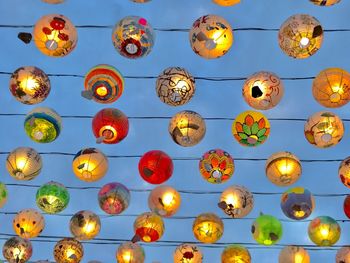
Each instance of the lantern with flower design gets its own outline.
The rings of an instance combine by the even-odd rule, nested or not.
[[[299,187],[294,187],[284,192],[281,198],[281,208],[284,214],[289,218],[296,220],[300,220],[305,219],[309,217],[313,211],[315,207],[315,203],[314,198],[311,192],[305,188]]]
[[[1,182],[0,183],[0,208],[2,208],[5,204],[7,202],[8,194],[7,188],[5,184]]]
[[[54,250],[53,252],[55,260],[58,263],[77,263],[81,262],[82,259],[84,254],[84,250],[82,244],[77,240],[73,238],[65,238],[58,241],[55,245]]]
[[[45,226],[45,222],[44,218],[41,214],[41,213],[34,209],[24,209],[17,213],[13,220],[13,227],[17,235],[23,238],[33,238],[38,236],[43,230]]]
[[[249,251],[249,250],[242,246],[238,245],[228,245],[230,246],[225,247],[221,255],[221,263],[241,263],[239,262],[246,263],[251,263],[251,257]]]
[[[240,3],[240,0],[211,0],[216,4],[217,4],[221,6],[232,6],[237,4]]]
[[[2,250],[4,258],[10,263],[25,263],[31,258],[33,250],[32,251],[32,246],[31,242],[27,239],[24,239],[20,237],[12,237],[5,242]]]
[[[341,229],[339,224],[332,218],[328,216],[319,216],[314,219],[309,223],[308,232],[309,237],[312,242],[319,246],[326,247],[334,245],[339,239],[341,234]]]
[[[312,3],[319,6],[331,6],[336,4],[340,2],[342,0],[308,0]]]
[[[222,236],[224,231],[224,226],[223,222],[216,214],[210,213],[203,213],[196,217],[196,218],[193,223],[192,230],[195,237],[195,238],[201,242],[206,243],[214,243],[218,241]]]
[[[274,216],[263,214],[261,214],[254,222],[251,229],[253,236],[257,243],[268,246],[272,245],[279,241],[281,239],[283,231],[281,222],[276,218]]]
[[[141,246],[136,243],[129,242],[125,242],[120,245],[117,250],[116,255],[117,263],[144,263],[145,259],[145,255],[144,250]]]
[[[59,4],[64,2],[66,0],[42,0],[43,2],[51,4]]]
[[[134,227],[135,235],[132,241],[136,241],[140,240],[144,242],[154,242],[160,239],[162,236],[164,232],[164,225],[163,221],[161,217],[155,213],[151,212],[145,212],[138,216],[134,222]]]
[[[304,248],[297,246],[286,246],[280,251],[279,258],[279,263],[310,263],[310,257],[308,253]]]
[[[170,217],[177,213],[178,210],[181,204],[181,197],[179,193],[173,188],[169,186],[162,185],[157,187],[153,189],[149,195],[148,200],[148,205],[151,211],[163,217]]]
[[[129,205],[130,201],[130,193],[128,189],[122,184],[120,183],[113,182],[105,185],[101,188],[98,194],[98,199],[99,205],[102,210],[108,214],[115,215],[119,214],[126,210]]]
[[[73,215],[70,221],[70,231],[75,238],[79,240],[89,240],[95,238],[99,233],[101,228],[101,224],[99,216],[92,212],[87,210],[83,210],[78,212]]]
[[[51,181],[51,182],[45,184],[41,186],[38,190],[36,194],[36,203],[39,208],[43,211],[50,214],[55,214],[60,212],[64,210],[68,205],[70,198],[69,192],[68,191],[65,187],[65,186],[59,183]]]
[[[338,263],[349,263],[350,261],[350,247],[348,246],[346,246],[341,248],[337,251],[336,258],[335,262]]]
[[[346,158],[340,163],[338,170],[338,174],[340,178],[342,183],[347,187],[350,188],[350,156]]]
[[[200,249],[194,244],[189,244],[185,243],[176,247],[176,248],[173,255],[173,262],[176,263],[202,263],[203,259],[203,255]]]

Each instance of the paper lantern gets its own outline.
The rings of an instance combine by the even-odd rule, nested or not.
[[[203,255],[200,249],[194,244],[188,244],[184,243],[186,244],[182,244],[177,247],[176,248],[173,255],[173,263],[202,263],[203,259]]]
[[[42,167],[42,160],[40,154],[32,148],[28,147],[19,147],[8,154],[6,161],[6,167],[8,172],[11,176],[17,180],[31,180],[38,176],[41,171]]]
[[[2,208],[5,204],[7,201],[8,197],[8,193],[7,188],[5,184],[0,182],[0,208]]]
[[[179,193],[173,188],[169,186],[162,185],[157,187],[153,189],[149,195],[148,200],[148,205],[151,211],[163,217],[170,217],[177,213],[178,209],[180,208],[181,202],[181,197]]]
[[[345,214],[350,220],[350,195],[347,195],[345,199],[344,198],[343,209]]]
[[[153,184],[160,184],[168,180],[172,176],[173,170],[173,163],[171,158],[165,153],[159,150],[153,150],[144,154],[141,158],[138,165],[139,172],[141,177],[147,182]]]
[[[55,214],[60,212],[64,210],[68,205],[70,198],[69,192],[68,191],[65,187],[65,186],[59,183],[51,181],[51,182],[45,184],[41,186],[38,190],[36,194],[36,203],[39,208],[44,212],[48,213],[49,214]]]
[[[296,246],[286,246],[280,251],[279,258],[279,263],[310,263],[310,257],[308,253],[304,248]]]
[[[187,147],[193,146],[197,144],[204,138],[206,131],[206,127],[204,119],[197,112],[185,110],[178,113],[171,118],[169,125],[168,130],[174,142],[182,146]]]
[[[217,4],[221,6],[230,6],[235,5],[241,2],[239,1],[241,0],[211,0],[216,4]]]
[[[273,216],[269,215],[261,214],[254,222],[251,229],[253,236],[257,243],[268,246],[272,245],[279,241],[281,239],[283,231],[281,222],[276,218]]]
[[[118,22],[114,27],[112,33],[112,38],[113,44],[115,48],[122,56],[133,59],[143,57],[149,54],[153,47],[155,39],[155,34],[151,26],[146,19],[138,16],[127,16]]]
[[[340,248],[337,252],[336,257],[336,263],[350,263],[350,247],[344,247]]]
[[[13,227],[17,235],[23,238],[33,238],[38,236],[43,230],[45,226],[45,221],[43,216],[37,210],[33,209],[25,209],[17,213],[13,220]]]
[[[61,131],[62,122],[60,117],[57,112],[52,109],[44,107],[38,107],[33,110],[27,114],[25,119],[24,126],[25,131],[29,138],[36,142],[41,143],[48,143],[54,141],[59,135]]]
[[[128,189],[122,184],[114,182],[106,184],[100,189],[100,190],[98,194],[98,199],[99,205],[102,210],[108,214],[115,215],[122,213],[122,212],[128,208],[130,201],[130,193]]]
[[[344,131],[344,127],[341,119],[336,115],[330,112],[322,111],[316,113],[310,117],[308,119],[304,127],[304,131],[305,137],[309,143],[314,145],[320,148],[325,148],[333,146],[339,143],[343,137]]]
[[[31,258],[32,254],[32,245],[30,241],[29,240],[18,237],[12,237],[5,242],[3,246],[3,255],[6,260],[10,263],[25,263]]]
[[[83,258],[84,252],[82,244],[77,240],[73,238],[64,238],[57,242],[54,248],[54,252],[53,252],[55,260],[58,263],[77,263],[81,262],[82,258]]]
[[[299,187],[294,187],[284,192],[281,198],[281,208],[284,214],[289,218],[296,220],[300,220],[305,219],[309,217],[313,211],[315,207],[315,203],[314,198],[311,192],[305,188]]]
[[[262,113],[255,111],[245,111],[238,115],[233,123],[232,128],[232,133],[235,138],[241,145],[246,146],[252,147],[257,146],[264,143],[268,137],[270,133],[270,124],[268,120]]]
[[[318,246],[325,247],[331,246],[335,244],[339,239],[341,234],[341,229],[339,224],[332,218],[328,216],[319,216],[314,219],[309,223],[308,232],[308,233],[310,240]]]
[[[341,0],[310,0],[310,2],[316,5],[323,6],[330,6],[335,4],[340,3]]]
[[[158,77],[156,83],[156,92],[161,101],[171,106],[178,106],[183,105],[189,102],[195,92],[195,80],[193,76],[185,69],[180,67],[169,67],[162,72]]]
[[[248,105],[255,109],[262,110],[266,110],[270,109],[274,107],[279,103],[282,98],[284,94],[284,86],[281,80],[277,75],[271,72],[261,71],[256,73],[255,73],[247,78],[243,86],[242,93],[244,98]]]
[[[320,23],[317,19],[312,16],[305,14],[298,14],[290,17],[284,22],[280,28],[278,36],[279,41],[279,45],[283,52],[289,56],[294,58],[303,59],[311,56],[317,52],[320,48],[322,44],[323,40],[323,29]]]
[[[42,0],[43,2],[51,4],[57,4],[62,3],[65,1],[63,0]]]
[[[83,210],[78,212],[73,215],[70,221],[70,231],[75,238],[79,240],[89,240],[95,238],[99,233],[101,228],[101,224],[99,216],[92,212],[87,210]]]
[[[146,3],[152,1],[150,0],[131,0],[132,2],[139,3]],[[132,263],[132,262],[131,261],[131,263]]]
[[[216,214],[210,213],[203,213],[196,217],[196,218],[193,223],[192,230],[194,235],[196,239],[203,243],[214,243],[218,241],[222,236],[224,231],[224,226],[223,222]]]
[[[230,246],[225,247],[221,255],[221,263],[251,263],[251,257],[249,251],[245,247],[238,245],[228,245]]]
[[[189,37],[190,43],[192,48],[195,53],[202,57],[209,59],[217,58],[222,56],[228,52],[232,45],[233,41],[233,34],[232,29],[229,23],[223,18],[219,16],[213,15],[206,15],[197,19],[193,24],[191,30],[190,28]]]
[[[117,251],[116,254],[117,263],[144,263],[145,259],[145,255],[144,251],[142,247],[136,243],[128,242],[124,242],[126,243],[123,243],[119,246]]]
[[[338,174],[340,178],[342,183],[347,187],[350,188],[350,157],[347,157],[341,162],[338,170]]]
[[[134,222],[134,226],[135,236],[138,240],[139,239],[144,242],[154,242],[160,239],[162,236],[164,232],[164,224],[162,218],[158,215],[152,212],[146,212],[138,216]]]
[[[62,15],[58,14],[51,14],[42,17],[37,21],[34,27],[33,32],[34,40],[35,44],[40,51],[44,54],[49,56],[58,57],[62,57],[67,55],[72,52],[75,47],[77,43],[77,32],[75,27],[70,20],[66,17]]]
[[[73,159],[72,166],[73,171],[78,178],[83,181],[88,182],[94,182],[99,180],[104,177],[108,170],[108,160],[105,154],[99,150],[95,148],[86,148],[81,150],[75,155]]]

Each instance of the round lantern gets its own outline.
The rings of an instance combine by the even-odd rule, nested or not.
[[[233,218],[242,218],[246,216],[250,213],[253,208],[254,204],[254,199],[252,193],[246,188],[242,186],[235,185],[229,187],[222,193],[220,198],[219,207],[229,216]]]
[[[182,146],[186,147],[193,146],[197,144],[202,140],[205,135],[206,131],[206,127],[204,119],[197,112],[191,111],[185,110],[187,111],[182,111],[173,116],[169,124],[168,130],[174,142]]]
[[[9,87],[11,92],[15,99],[22,103],[31,105],[39,103],[45,100],[48,96],[51,88],[50,81],[48,77],[45,72],[38,68],[33,66],[25,66],[20,68],[19,68],[11,75]]]
[[[73,215],[70,221],[70,230],[72,234],[76,239],[81,240],[89,240],[94,238],[99,234],[101,226],[101,224],[99,216],[92,212],[91,211],[83,210],[84,211],[80,211]]]
[[[304,248],[296,246],[286,246],[280,251],[279,258],[279,263],[310,263],[310,258],[308,253]]]
[[[350,188],[350,157],[348,157],[344,159],[340,164],[338,171],[339,176],[342,182],[346,187]]]
[[[218,241],[222,236],[224,231],[224,225],[222,220],[216,215],[212,213],[203,213],[196,217],[196,218],[193,223],[192,230],[195,237],[195,238],[201,242],[206,243],[214,243]]]
[[[339,239],[341,234],[341,229],[339,224],[332,218],[328,216],[319,216],[314,219],[309,223],[308,232],[309,237],[312,242],[319,246],[325,247],[334,245]]]
[[[270,215],[267,215],[261,214],[254,222],[252,226],[251,231],[256,242],[262,245],[266,245],[267,246],[272,245],[279,241],[281,239],[283,231],[281,222],[276,218]]]
[[[124,242],[126,243],[123,243],[119,246],[117,251],[116,254],[117,263],[144,263],[145,259],[145,255],[144,251],[142,247],[136,243],[128,242]]]
[[[57,242],[54,248],[54,252],[53,252],[55,260],[58,263],[77,263],[81,262],[82,258],[83,258],[84,252],[82,244],[77,240],[73,238],[64,238]]]
[[[343,209],[345,214],[350,220],[350,195],[347,195],[345,199],[344,198]]]
[[[7,203],[8,193],[6,185],[0,182],[0,208],[1,208],[5,205],[6,201]]]
[[[73,159],[72,166],[73,171],[78,178],[83,181],[88,182],[92,182],[97,181],[104,177],[108,170],[108,160],[105,154],[99,150],[95,148],[86,148],[81,150],[75,155]]]
[[[138,216],[134,222],[134,226],[135,236],[138,240],[139,239],[144,242],[154,242],[160,239],[162,236],[164,232],[164,224],[162,218],[158,215],[152,212],[147,212]]]
[[[62,15],[58,14],[52,14],[44,16],[37,21],[34,27],[33,36],[35,44],[40,51],[44,54],[49,56],[58,57],[62,57],[68,55],[75,47],[77,43],[77,32],[75,27],[70,20],[66,17]]]
[[[157,94],[161,101],[171,106],[179,106],[185,104],[190,101],[195,92],[195,80],[193,76],[189,72],[183,68],[177,67],[171,67],[166,69],[158,76],[156,84],[156,90]]]
[[[45,221],[43,216],[37,210],[33,209],[25,209],[17,213],[13,220],[13,227],[17,235],[23,238],[33,238],[38,236],[43,230],[45,226]]]
[[[171,158],[165,153],[161,151],[157,150],[153,150],[144,154],[141,158],[138,166],[141,177],[147,182],[153,184],[160,184],[168,180],[172,176],[173,170],[173,163]]]
[[[50,182],[41,186],[38,190],[36,194],[36,203],[39,208],[44,212],[51,214],[55,214],[60,212],[64,210],[67,206],[69,202],[70,198],[69,192],[68,191],[65,187],[65,186],[59,183],[55,182]]]
[[[281,198],[281,208],[284,214],[289,218],[296,220],[300,220],[305,219],[309,217],[313,211],[315,207],[315,203],[314,198],[311,192],[305,188],[299,187],[294,187],[284,192]]]
[[[41,0],[44,2],[51,4],[59,4],[64,2],[64,0]]]
[[[132,2],[139,3],[146,3],[152,1],[150,0],[131,0]]]
[[[31,180],[38,176],[41,171],[42,167],[42,160],[40,154],[33,149],[28,147],[19,147],[14,150],[7,156],[6,163],[6,167],[9,174],[17,180]]]
[[[112,38],[113,44],[116,50],[123,56],[129,58],[138,58],[143,57],[149,54],[152,49],[154,44],[155,36],[154,32],[151,26],[146,19],[141,17],[135,16],[127,16],[118,22],[113,29],[112,34]]]
[[[61,129],[62,124],[61,119],[57,112],[52,109],[43,107],[38,107],[33,110],[27,114],[25,119],[24,126],[25,131],[29,138],[36,142],[41,143],[48,143],[53,141],[59,136]]]
[[[310,2],[316,5],[323,6],[329,6],[334,5],[340,2],[342,0],[310,0]]]
[[[236,4],[240,3],[240,0],[213,0],[214,3],[219,5],[222,6],[232,6]]]
[[[239,262],[246,263],[251,263],[251,257],[249,251],[245,247],[238,245],[228,245],[223,251],[221,255],[221,262],[224,263],[241,263]]]
[[[235,138],[241,145],[246,146],[254,147],[264,143],[268,137],[270,133],[270,124],[268,120],[262,113],[255,111],[245,111],[238,115],[233,123],[232,128],[232,133]]]
[[[284,86],[280,78],[275,74],[271,72],[262,71],[254,74],[248,77],[245,82],[242,91],[243,96],[248,105],[255,109],[262,110],[266,110],[270,109],[274,107],[279,103],[283,96],[284,92]]]
[[[336,263],[350,263],[350,247],[343,247],[339,249],[336,255]]]
[[[126,210],[129,205],[130,201],[130,193],[128,189],[122,184],[114,182],[105,185],[101,188],[98,194],[98,202],[101,209],[108,214],[115,215],[119,214]]]
[[[207,15],[199,18],[194,22],[191,29],[190,28],[189,37],[190,43],[192,48],[195,53],[202,57],[209,59],[217,58],[222,56],[228,52],[232,45],[233,41],[233,34],[232,29],[229,23],[223,18],[219,16],[213,15]]]
[[[29,240],[18,237],[12,237],[5,242],[3,246],[3,255],[6,260],[10,263],[25,263],[31,258],[32,254],[32,245],[30,241]]]
[[[202,263],[203,259],[203,255],[200,249],[194,244],[188,244],[184,243],[186,244],[182,244],[177,247],[176,248],[173,255],[173,262],[176,263],[186,263],[184,262],[193,263]]]
[[[166,217],[170,217],[177,213],[178,210],[181,204],[181,197],[179,193],[173,188],[172,187],[163,185],[164,186],[159,186],[153,189],[149,195],[148,200],[148,205],[151,211],[161,216]]]

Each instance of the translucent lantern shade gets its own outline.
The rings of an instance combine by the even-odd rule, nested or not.
[[[312,16],[305,14],[298,14],[290,17],[284,22],[280,28],[278,36],[279,41],[279,45],[283,52],[289,56],[294,58],[303,59],[311,56],[317,52],[320,48],[322,44],[323,40],[323,29],[320,23],[317,19]]]
[[[60,212],[64,210],[68,205],[70,198],[69,192],[68,191],[65,187],[65,186],[59,183],[55,182],[50,182],[41,186],[38,190],[36,194],[36,203],[39,208],[44,212],[48,213],[49,214],[55,214]]]
[[[129,242],[125,242],[120,245],[117,250],[116,255],[117,263],[144,263],[145,261],[145,255],[144,251],[142,247],[136,243]]]
[[[310,2],[316,5],[323,6],[331,6],[341,2],[341,0],[310,0]]]
[[[338,263],[349,263],[350,261],[350,247],[343,247],[341,248],[337,251],[336,258],[335,262]]]
[[[216,214],[210,213],[203,213],[196,217],[196,218],[193,223],[192,230],[194,235],[197,240],[203,243],[214,243],[218,241],[222,236],[224,231],[224,226],[223,222]]]
[[[195,80],[193,76],[185,69],[180,67],[169,67],[162,72],[158,77],[156,83],[156,92],[161,101],[171,106],[179,106],[188,103],[191,99],[195,92]]]
[[[203,261],[203,255],[199,247],[198,247],[194,244],[187,244],[186,243],[179,245],[175,250],[173,256],[173,263],[202,263]]]
[[[52,14],[41,17],[37,22],[34,27],[33,32],[33,36],[34,42],[38,49],[44,54],[49,56],[58,57],[62,57],[67,55],[74,50],[76,46],[78,38],[77,37],[77,31],[75,27],[70,20],[66,17],[62,15],[58,14]]]
[[[51,4],[59,4],[64,2],[66,0],[42,0],[43,2]]]
[[[101,209],[108,214],[115,215],[119,214],[126,210],[128,208],[130,201],[130,193],[128,189],[122,184],[114,182],[106,184],[105,184],[100,190],[98,194],[98,202]]]
[[[345,199],[344,198],[343,209],[345,214],[350,220],[350,195],[347,195]]]
[[[78,212],[73,215],[70,221],[70,231],[75,238],[79,240],[89,240],[95,238],[99,233],[101,228],[101,224],[99,216],[92,212],[87,210],[83,210]]]
[[[347,157],[340,163],[338,171],[338,174],[340,178],[342,183],[347,187],[350,188],[350,157]]]
[[[182,111],[173,116],[169,123],[168,130],[174,142],[182,146],[187,147],[193,146],[197,144],[204,138],[206,131],[206,127],[205,122],[201,115],[193,111]]]
[[[245,247],[238,245],[228,245],[230,246],[225,247],[221,255],[221,263],[251,263],[251,257],[249,251]]]
[[[0,182],[0,208],[1,208],[6,204],[8,197],[8,192],[7,188],[5,184]]]
[[[13,227],[17,235],[23,238],[34,238],[40,235],[40,234],[44,229],[45,225],[45,221],[43,216],[42,216],[40,212],[34,209],[25,209],[17,213],[13,220]]]
[[[170,217],[177,213],[178,209],[180,208],[181,202],[181,197],[179,193],[173,188],[169,186],[162,185],[155,188],[150,192],[148,199],[148,205],[151,211],[163,217]]]
[[[153,47],[155,39],[155,34],[152,27],[145,18],[137,16],[127,16],[119,21],[114,27],[112,33],[112,38],[113,44],[115,48],[122,56],[133,59],[144,57],[150,53]]]
[[[279,263],[310,263],[310,257],[308,253],[304,248],[296,246],[286,246],[280,251],[279,258]]]
[[[134,222],[134,226],[135,236],[139,237],[141,241],[146,242],[154,242],[160,239],[162,236],[164,232],[164,225],[163,221],[161,217],[155,213],[151,212],[145,212],[147,213],[140,214],[136,219]]]
[[[236,4],[240,3],[240,0],[211,0],[216,4],[217,4],[221,6],[232,6]]]
[[[311,192],[305,188],[299,187],[294,187],[284,192],[281,198],[281,208],[284,214],[289,218],[296,220],[300,220],[305,219],[309,217],[313,211],[315,207],[315,201],[313,196]]]
[[[24,239],[20,237],[12,237],[5,242],[2,250],[4,258],[10,263],[25,263],[31,258],[33,250],[32,249],[32,245],[30,241],[26,239]]]
[[[325,247],[331,246],[335,244],[339,239],[341,234],[341,229],[339,224],[332,218],[328,216],[319,216],[314,219],[309,223],[308,232],[308,233],[310,240],[318,246]]]
[[[268,215],[260,215],[254,222],[252,226],[251,231],[253,235],[254,241],[255,239],[258,244],[269,246],[274,244],[280,240],[282,236],[283,231],[281,222],[276,218],[274,216]]]
[[[64,238],[57,242],[54,248],[53,254],[54,258],[57,263],[77,263],[81,262],[82,259],[84,254],[84,250],[82,244],[77,240],[73,238]]]
[[[190,44],[194,52],[200,56],[209,59],[217,58],[222,56],[228,52],[232,45],[233,41],[233,34],[232,29],[229,23],[223,18],[219,16],[213,15],[206,15],[197,19],[193,24],[190,30],[189,35]]]

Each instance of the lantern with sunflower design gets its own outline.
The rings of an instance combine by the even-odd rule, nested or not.
[[[296,220],[300,220],[305,219],[309,217],[313,211],[315,207],[315,203],[314,198],[311,192],[305,188],[299,187],[294,187],[284,192],[281,198],[281,208],[284,214],[289,218]]]
[[[33,250],[32,251],[32,246],[31,242],[27,239],[24,239],[20,237],[12,237],[5,242],[2,250],[4,258],[10,263],[25,263],[31,258]]]
[[[129,191],[123,184],[115,182],[113,182],[105,185],[101,188],[98,194],[98,202],[101,209],[108,214],[115,215],[119,214],[126,210],[129,205],[130,201],[130,193]]]
[[[327,6],[336,5],[334,4],[340,3],[341,0],[308,0],[312,3],[316,5],[323,6]]]
[[[76,239],[81,240],[89,240],[95,238],[99,233],[101,228],[101,224],[99,216],[92,212],[87,210],[82,210],[73,215],[70,221],[70,230],[72,234]]]
[[[308,253],[304,248],[297,246],[286,246],[280,251],[279,258],[279,263],[310,263],[310,257]]]
[[[253,236],[257,243],[268,246],[272,245],[279,241],[281,239],[283,231],[281,222],[276,218],[273,216],[269,215],[261,214],[254,222],[251,229]]]
[[[45,222],[44,218],[41,214],[41,213],[34,209],[24,209],[17,213],[13,220],[13,227],[17,235],[23,238],[33,238],[38,236],[43,230],[45,226]]]
[[[65,238],[58,241],[55,245],[54,250],[53,252],[55,260],[58,263],[77,263],[81,262],[82,259],[84,254],[84,250],[82,244],[77,240],[73,238]]]
[[[154,242],[160,239],[162,236],[164,232],[164,225],[163,221],[161,217],[155,213],[151,212],[145,212],[138,216],[134,222],[134,227],[135,235],[133,239],[133,241],[138,241],[140,240],[144,242]]]
[[[65,187],[65,186],[59,183],[51,181],[51,182],[45,184],[41,186],[38,190],[36,194],[36,203],[39,208],[43,211],[50,214],[55,214],[60,212],[64,210],[68,205],[70,198],[69,192],[68,191]]]
[[[239,262],[246,263],[251,263],[251,257],[249,251],[249,250],[242,246],[238,245],[228,245],[230,246],[225,247],[221,255],[221,263],[241,263]]]
[[[350,219],[350,195],[347,195],[344,200],[343,207],[344,212],[346,216]]]
[[[117,263],[144,263],[145,259],[145,255],[144,250],[141,246],[136,243],[129,242],[125,242],[120,245],[117,250],[116,255]]]
[[[42,0],[43,2],[51,4],[59,4],[64,2],[66,0]]]
[[[347,247],[343,247],[338,250],[336,256],[336,261],[334,262],[339,263],[349,263],[350,261],[350,247],[346,246]]]
[[[309,223],[308,232],[309,237],[312,242],[319,246],[326,247],[334,245],[339,239],[341,234],[341,229],[339,224],[332,218],[328,216],[319,216],[314,219]]]
[[[157,187],[153,189],[149,195],[148,200],[148,205],[151,211],[163,217],[170,217],[177,213],[178,209],[180,208],[181,202],[181,197],[178,191],[175,189],[169,186],[162,185]]]
[[[217,4],[221,6],[232,6],[237,4],[240,3],[240,0],[211,0],[216,4]]]
[[[340,163],[338,170],[338,174],[340,178],[342,183],[347,187],[350,188],[350,156],[346,158]]]
[[[179,245],[175,250],[173,256],[173,262],[176,263],[202,263],[203,259],[203,255],[200,249],[194,244],[187,244],[186,243]]]
[[[0,208],[2,208],[5,204],[7,202],[8,194],[7,188],[5,184],[0,182]]]
[[[206,243],[214,243],[218,241],[222,236],[224,231],[224,226],[223,222],[216,214],[210,213],[203,213],[196,217],[196,218],[193,223],[192,230],[195,237],[195,238],[201,242]]]

